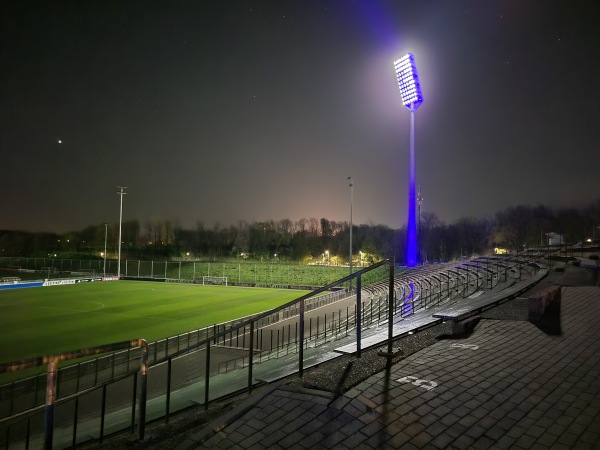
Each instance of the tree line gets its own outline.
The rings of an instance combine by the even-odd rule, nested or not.
[[[185,229],[171,220],[148,220],[142,224],[136,219],[124,221],[122,225],[122,257],[140,259],[213,259],[234,258],[340,264],[348,264],[350,231],[348,222],[311,218],[294,221],[288,219],[253,222],[240,221],[236,224],[225,226],[218,223],[208,227],[202,222],[197,223],[195,229]],[[561,234],[566,242],[571,244],[600,239],[600,199],[584,207],[554,208],[542,205],[534,206],[520,205],[503,210],[490,217],[480,218],[466,217],[448,225],[433,213],[423,213],[419,221],[419,249],[421,261],[445,261],[459,257],[489,252],[495,247],[502,247],[515,251],[546,244],[549,232]],[[64,234],[7,230],[0,230],[0,256],[56,257],[103,257],[105,239],[108,258],[117,257],[118,223],[111,225],[95,225]],[[385,225],[355,224],[352,229],[353,262],[369,263],[386,257],[403,264],[407,228],[393,229]]]

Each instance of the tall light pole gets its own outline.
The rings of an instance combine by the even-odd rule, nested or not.
[[[127,193],[123,191],[128,187],[124,186],[117,186],[120,190],[116,192],[120,197],[120,209],[119,226],[119,230],[118,253],[118,275],[120,278],[121,251],[122,233],[122,217],[123,201],[123,197]]]
[[[352,254],[353,256],[352,247],[352,230],[353,226],[352,222],[353,204],[353,187],[352,178],[350,175],[347,179],[349,183],[350,193],[350,211],[349,234],[349,271],[352,276]],[[352,278],[349,281],[350,291],[352,288]]]
[[[422,229],[421,225],[422,215],[422,211],[423,197],[421,191],[421,187],[422,186],[418,185],[417,198],[417,210],[418,208],[417,215],[417,244],[420,249],[421,257],[421,261],[427,261],[427,252],[423,250],[424,245],[423,244],[421,236]],[[425,253],[425,255],[422,254]],[[423,258],[424,255],[424,260]]]
[[[105,277],[106,275],[106,267],[107,249],[107,223],[105,223],[105,233],[104,252],[104,266],[103,271]]]
[[[417,235],[416,212],[415,168],[414,130],[415,116],[415,112],[423,101],[423,98],[413,55],[409,53],[394,62],[395,69],[403,103],[409,110],[411,114],[410,127],[410,149],[409,178],[409,196],[407,234],[407,249],[406,262],[407,266],[411,267],[417,265]]]

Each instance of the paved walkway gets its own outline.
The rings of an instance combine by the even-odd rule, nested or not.
[[[181,443],[177,450],[213,448],[298,448],[416,448],[539,449],[600,448],[600,287],[565,287],[563,291],[559,314],[554,322],[536,325],[526,321],[481,320],[471,335],[463,339],[442,340],[402,360],[337,397],[330,393],[278,385],[258,396],[250,397],[234,411]]]

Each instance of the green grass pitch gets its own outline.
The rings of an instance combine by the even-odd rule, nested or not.
[[[306,291],[279,289],[232,287],[131,281],[114,281],[0,291],[0,362],[8,362],[92,347],[132,339],[142,338],[150,342],[270,309],[302,296]]]

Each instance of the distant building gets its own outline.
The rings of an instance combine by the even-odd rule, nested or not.
[[[564,236],[553,232],[549,232],[551,233],[546,233],[546,244],[551,246],[554,245],[561,245],[565,243],[564,238]]]

